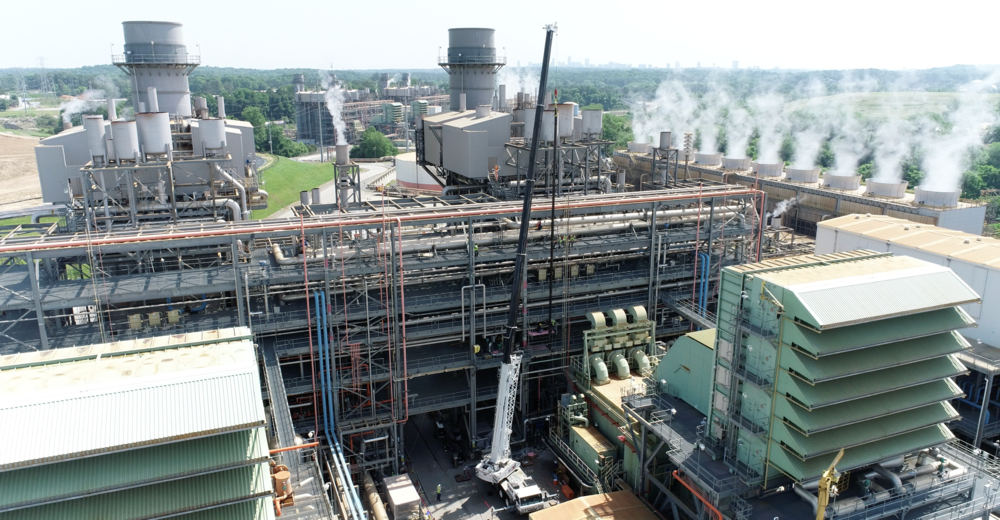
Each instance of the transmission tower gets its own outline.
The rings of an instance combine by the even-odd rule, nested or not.
[[[40,87],[42,91],[43,95],[47,97],[52,90],[52,86],[45,70],[45,57],[39,57],[38,59],[40,71],[39,73],[40,79]]]

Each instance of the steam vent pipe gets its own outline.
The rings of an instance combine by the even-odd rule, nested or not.
[[[439,65],[450,75],[450,111],[460,111],[460,95],[464,93],[466,97],[466,106],[492,105],[494,93],[495,75],[505,62],[504,57],[497,57],[494,38],[495,30],[488,28],[449,28],[449,46],[447,56],[439,56]]]

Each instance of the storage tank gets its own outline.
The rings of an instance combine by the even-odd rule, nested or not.
[[[83,118],[83,126],[86,134],[89,152],[92,158],[100,157],[103,158],[106,154],[106,131],[103,116],[99,115],[85,115]]]
[[[119,120],[111,123],[112,132],[114,137],[113,142],[113,147],[115,155],[118,161],[126,160],[130,161],[135,159],[139,152],[139,146],[137,129],[135,121],[123,121]]]
[[[543,142],[550,143],[554,141],[555,121],[555,110],[544,110],[541,122],[540,137],[540,141]]]
[[[575,103],[561,103],[557,105],[559,122],[558,121],[559,137],[562,138],[570,138],[573,136],[574,110]]]
[[[163,154],[172,148],[172,144],[170,122],[169,114],[165,112],[158,112],[154,113],[142,113],[136,114],[136,123],[138,131],[139,142],[142,150],[145,154]]]
[[[821,170],[817,168],[816,169],[787,168],[785,172],[786,176],[786,180],[795,182],[808,183],[814,183],[818,181]]]
[[[304,191],[300,191],[300,204],[304,206],[310,205],[310,192],[306,190],[302,190]]]
[[[206,152],[222,150],[226,144],[226,128],[225,121],[221,119],[213,118],[199,121],[200,138],[204,144]]]
[[[713,166],[720,166],[722,159],[722,152],[716,152],[714,153],[695,153],[695,163],[700,165]]]
[[[781,177],[784,166],[784,163],[757,163],[755,169],[760,176],[773,177]]]
[[[184,39],[182,24],[169,22],[145,21],[123,21],[124,39],[124,55],[113,57],[115,64],[124,68],[131,77],[133,105],[139,107],[141,102],[149,111],[153,111],[148,96],[150,87],[154,87],[157,92],[159,111],[186,117],[191,117],[191,105],[188,75],[200,62],[199,57],[188,55]]]
[[[860,187],[861,176],[857,175],[836,175],[828,173],[823,176],[823,185],[829,188],[843,190],[856,190]]]
[[[908,183],[907,181],[899,182],[882,182],[869,180],[865,182],[866,188],[865,194],[872,196],[899,199],[904,197]]]
[[[932,190],[928,190],[918,186],[914,189],[916,203],[929,206],[942,207],[954,207],[958,205],[961,190],[948,190],[944,191]]]
[[[722,168],[728,170],[745,170],[750,168],[751,159],[747,157],[740,158],[730,157],[723,157],[721,160]]]
[[[321,204],[321,193],[320,188],[313,188],[311,192],[311,199],[313,204]]]
[[[582,122],[583,128],[582,132],[585,137],[595,138],[599,138],[602,131],[603,115],[603,111],[599,110],[582,110]]]
[[[492,105],[496,72],[504,65],[503,59],[497,57],[494,39],[496,30],[488,28],[449,28],[449,43],[448,54],[439,58],[439,63],[450,76],[450,110],[455,111],[459,110],[459,95],[463,93],[467,94],[467,106],[476,106],[484,104]]]
[[[527,143],[532,139],[534,127],[536,108],[527,108],[523,110],[524,126],[524,130],[523,135]]]

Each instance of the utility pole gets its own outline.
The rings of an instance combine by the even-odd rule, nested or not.
[[[317,102],[317,117],[319,129],[319,147],[320,159],[321,163],[324,162],[323,157],[323,150],[324,146],[322,130],[323,122],[323,112],[320,106],[320,102]]]
[[[273,155],[273,142],[272,142],[270,126],[273,121],[270,111],[270,107],[268,107],[268,121],[266,125],[268,130],[269,150],[270,154]]]

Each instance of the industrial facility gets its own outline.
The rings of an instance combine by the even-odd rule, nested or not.
[[[252,220],[249,212],[269,203],[259,183],[252,126],[226,118],[223,98],[215,115],[187,89],[187,76],[200,62],[187,52],[179,23],[124,22],[125,54],[112,59],[133,81],[134,118],[84,116],[84,125],[43,140],[36,152],[45,201],[64,207],[65,222],[2,226],[0,232],[0,439],[0,518],[197,518],[393,520],[420,518],[612,518],[682,520],[863,519],[988,519],[999,506],[1000,389],[995,297],[1000,241],[979,236],[985,210],[946,194],[876,194],[874,183],[837,187],[796,171],[691,153],[691,135],[660,134],[664,148],[632,144],[624,151],[602,137],[603,112],[552,101],[546,84],[555,26],[547,26],[540,89],[510,96],[494,77],[506,59],[497,53],[494,29],[450,29],[448,55],[436,57],[451,77],[447,96],[383,75],[378,93],[344,89],[334,76],[323,91],[307,91],[303,76],[295,76],[298,138],[336,146],[337,197],[326,203],[305,193],[288,218]],[[395,175],[406,196],[363,197],[361,170],[346,144],[372,124],[413,144],[413,152],[397,156]],[[346,135],[336,135],[336,117],[346,123]],[[779,212],[779,202],[793,198],[796,206]]]

